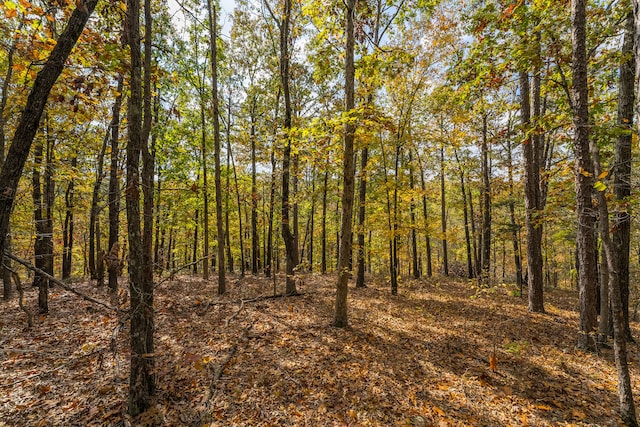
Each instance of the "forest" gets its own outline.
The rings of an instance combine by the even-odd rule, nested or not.
[[[0,0],[0,275],[4,293],[0,307],[0,426],[108,425],[263,426],[638,426],[634,397],[640,393],[639,307],[640,249],[636,199],[640,59],[640,0],[221,0]]]

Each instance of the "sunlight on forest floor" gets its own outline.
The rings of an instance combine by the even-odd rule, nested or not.
[[[598,356],[573,349],[577,335],[576,292],[557,290],[546,293],[547,314],[528,314],[526,300],[514,296],[513,288],[505,285],[478,292],[472,284],[450,280],[404,281],[398,297],[392,297],[385,283],[372,278],[367,289],[349,291],[350,329],[331,328],[335,276],[306,275],[298,288],[302,296],[239,302],[274,292],[271,279],[229,276],[228,296],[215,296],[216,283],[185,276],[161,285],[156,292],[156,356],[158,383],[156,406],[134,421],[126,415],[128,376],[128,323],[118,329],[119,318],[56,287],[52,290],[49,315],[36,318],[35,325],[30,331],[16,301],[0,302],[0,426],[108,425],[227,426],[491,426],[620,425],[617,413],[616,373],[611,350],[605,349]],[[640,394],[638,345],[629,347],[635,394]],[[94,297],[110,300],[105,291],[85,283],[74,285]],[[30,288],[25,296],[35,313],[36,290]],[[126,307],[127,295],[123,290],[118,297],[122,308]],[[495,352],[495,370],[490,369],[490,356]],[[636,338],[640,332],[633,324]]]

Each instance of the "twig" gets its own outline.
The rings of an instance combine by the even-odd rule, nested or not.
[[[231,316],[225,320],[225,327],[228,327],[231,320],[232,320],[239,315],[239,313],[243,310],[245,302],[245,300],[241,300],[241,302],[240,306],[236,312]]]
[[[13,260],[21,264],[27,268],[45,277],[57,285],[68,291],[77,295],[81,297],[86,300],[98,305],[102,306],[107,309],[112,311],[119,312],[123,311],[116,307],[113,307],[106,303],[85,294],[57,279],[51,275],[41,269],[34,266],[26,260],[19,258],[9,252],[5,251],[5,257]]]

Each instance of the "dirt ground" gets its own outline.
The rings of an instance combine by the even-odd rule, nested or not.
[[[616,372],[610,348],[593,355],[576,350],[577,326],[577,294],[573,291],[555,290],[545,293],[547,314],[531,314],[511,284],[480,290],[466,281],[441,280],[401,281],[399,296],[391,296],[387,283],[371,278],[367,289],[349,289],[349,329],[331,327],[336,276],[306,275],[299,284],[301,296],[255,299],[273,294],[273,282],[265,278],[229,276],[228,295],[215,296],[216,283],[185,276],[161,283],[156,290],[155,356],[157,371],[157,400],[152,410],[133,420],[126,413],[128,381],[128,323],[125,314],[115,314],[59,288],[52,289],[49,315],[36,317],[30,330],[16,299],[0,304],[0,426],[116,426],[139,425],[186,426],[429,426],[616,426],[622,424],[617,414]],[[126,310],[128,298],[125,290],[110,299],[106,290],[89,283],[74,283],[73,287]],[[629,346],[635,396],[639,396],[639,353],[637,344]],[[35,313],[37,291],[29,286],[24,297],[27,304]],[[640,337],[640,330],[633,324],[635,337]]]

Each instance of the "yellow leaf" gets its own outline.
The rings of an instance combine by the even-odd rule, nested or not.
[[[609,171],[603,171],[599,176],[598,174],[598,179],[603,179],[609,175]]]
[[[4,6],[9,10],[15,10],[17,7],[16,3],[11,0],[7,0],[4,2]]]
[[[552,409],[549,405],[541,404],[534,404],[533,407],[540,410],[548,411]]]

